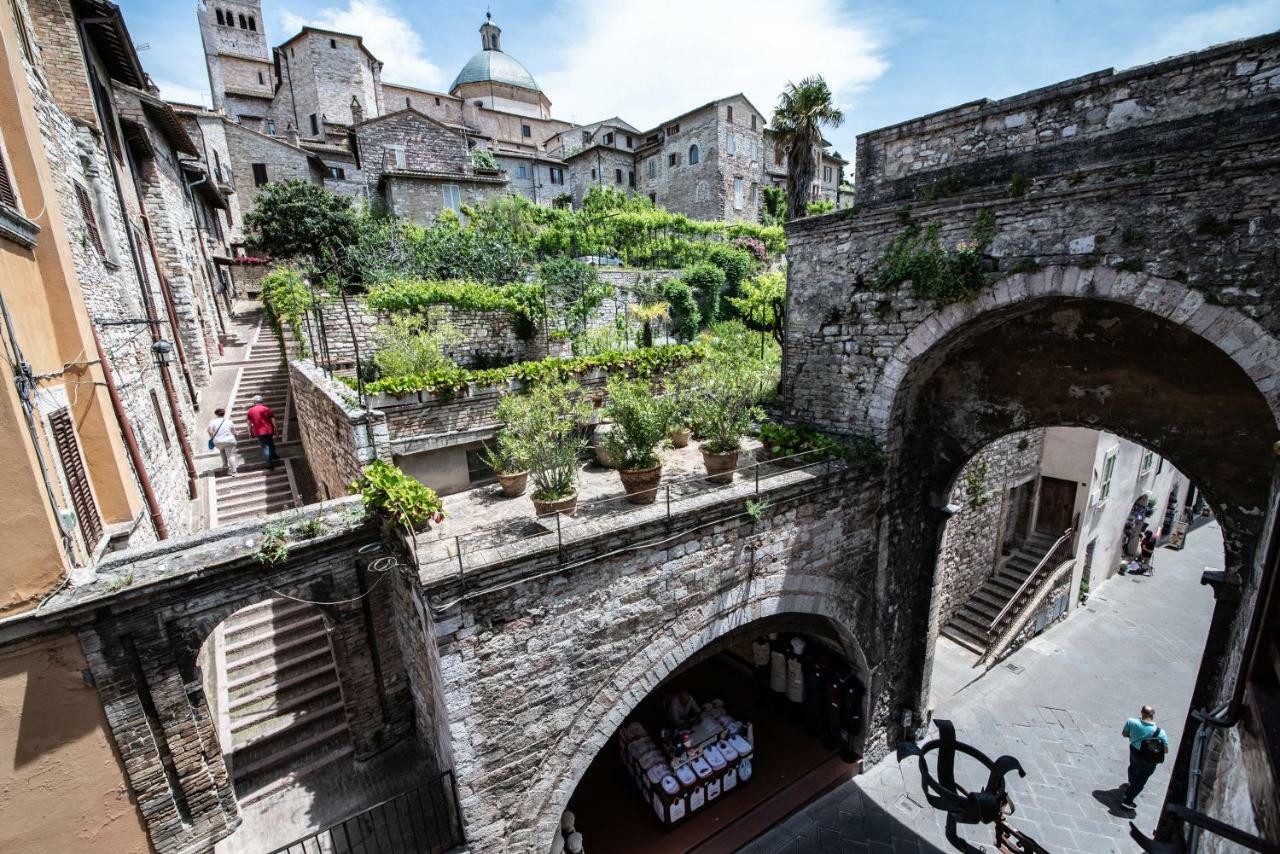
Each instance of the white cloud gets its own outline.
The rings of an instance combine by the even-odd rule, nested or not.
[[[309,9],[305,14],[286,10],[281,13],[282,32],[289,36],[305,25],[362,36],[366,47],[385,65],[381,76],[384,81],[438,90],[449,82],[439,66],[430,59],[422,39],[407,20],[381,0],[346,0],[346,6]]]
[[[785,84],[816,73],[824,76],[847,115],[851,97],[882,74],[888,68],[873,30],[843,10],[837,0],[680,0],[652,0],[640,7],[631,0],[565,0],[555,12],[561,20],[584,24],[567,38],[554,69],[535,74],[553,102],[553,113],[560,118],[587,122],[616,114],[643,129],[712,100],[741,91],[768,119]]]
[[[155,78],[154,82],[159,87],[161,97],[169,101],[196,105],[211,106],[211,97],[207,88],[198,88],[161,78]]]
[[[1138,64],[1160,60],[1168,57],[1199,50],[1215,44],[1272,32],[1280,25],[1280,0],[1256,0],[1250,2],[1226,4],[1202,11],[1182,16],[1135,50],[1127,64]]]

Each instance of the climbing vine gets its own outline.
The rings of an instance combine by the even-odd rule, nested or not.
[[[958,242],[953,249],[944,249],[940,242],[940,225],[935,223],[922,229],[911,223],[886,247],[884,254],[874,269],[874,286],[881,291],[893,290],[907,282],[911,282],[911,293],[916,298],[932,300],[938,306],[974,298],[986,284],[983,256],[995,237],[996,227],[994,216],[988,208],[979,213],[972,230],[970,240]]]
[[[992,497],[991,492],[988,488],[986,482],[989,472],[989,463],[985,460],[978,460],[964,475],[966,488],[971,507],[977,509],[989,503]]]

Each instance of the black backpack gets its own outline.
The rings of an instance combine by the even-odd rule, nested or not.
[[[1139,755],[1144,759],[1154,764],[1161,764],[1165,758],[1167,749],[1161,738],[1161,731],[1159,727],[1153,735],[1143,738],[1138,747]]]

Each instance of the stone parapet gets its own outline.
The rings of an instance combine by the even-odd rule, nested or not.
[[[307,460],[318,490],[327,499],[346,495],[350,484],[359,476],[363,467],[376,459],[391,460],[390,437],[386,416],[380,411],[360,408],[355,392],[328,376],[311,361],[293,359],[290,363],[290,388]]]

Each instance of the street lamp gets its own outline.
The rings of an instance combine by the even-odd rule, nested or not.
[[[957,741],[954,726],[951,721],[936,719],[939,738],[920,745],[910,742],[898,742],[897,757],[899,762],[911,756],[917,757],[925,796],[930,805],[947,813],[946,838],[956,850],[970,854],[980,854],[983,850],[960,837],[956,831],[959,824],[995,824],[995,843],[997,851],[1009,854],[1050,854],[1046,849],[1029,836],[1006,823],[1005,818],[1014,812],[1014,806],[1005,786],[1004,777],[1009,771],[1017,771],[1020,777],[1026,775],[1018,760],[1011,756],[1002,756],[993,761],[977,748]],[[987,783],[980,792],[965,791],[955,780],[955,756],[957,752],[976,760],[990,771]],[[936,777],[930,773],[926,755],[937,750]]]
[[[171,356],[173,349],[173,345],[165,340],[161,339],[154,342],[151,346],[151,350],[155,358],[157,365],[162,369],[167,367],[171,362]]]

